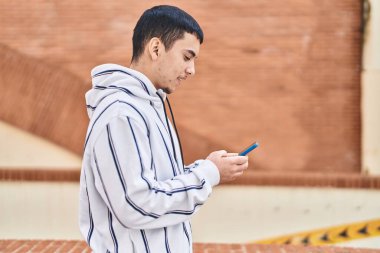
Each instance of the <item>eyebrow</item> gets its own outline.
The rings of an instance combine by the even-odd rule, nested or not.
[[[191,54],[193,58],[197,58],[196,54],[193,50],[187,49],[185,50],[186,52]]]

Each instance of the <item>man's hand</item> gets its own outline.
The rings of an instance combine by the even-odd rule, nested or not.
[[[248,156],[240,156],[236,153],[228,153],[222,149],[221,151],[217,151],[210,153],[207,159],[213,162],[217,167],[219,171],[220,175],[220,183],[223,183],[235,180],[238,177],[242,175],[244,171],[248,168]]]

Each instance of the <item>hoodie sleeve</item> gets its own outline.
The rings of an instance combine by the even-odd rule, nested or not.
[[[189,219],[206,200],[212,191],[212,187],[219,183],[219,173],[217,167],[209,160],[197,160],[197,166],[187,173],[162,181],[156,179],[155,170],[165,169],[152,166],[152,152],[162,152],[162,150],[151,150],[147,127],[134,118],[119,116],[111,120],[100,133],[93,145],[93,153],[92,166],[94,170],[95,182],[96,187],[101,196],[120,223],[129,228],[140,229],[149,229],[160,228],[180,223]]]
[[[200,165],[204,160],[196,160],[194,163],[187,165],[184,167],[184,171],[186,174],[190,173]]]

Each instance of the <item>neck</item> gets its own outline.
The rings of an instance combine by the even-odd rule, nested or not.
[[[129,68],[130,68],[139,72],[145,75],[153,84],[156,88],[157,89],[158,89],[156,84],[153,72],[153,68],[148,65],[150,64],[146,64],[143,59],[139,59],[139,61],[136,61],[132,62]]]

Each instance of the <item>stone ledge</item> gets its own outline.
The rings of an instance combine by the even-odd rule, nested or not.
[[[42,181],[65,182],[79,182],[80,174],[80,168],[72,169],[61,169],[47,168],[43,169],[21,168],[0,168],[0,181]]]
[[[249,172],[234,182],[234,184],[247,185],[274,186],[283,186],[306,187],[325,187],[348,188],[380,189],[380,176],[373,176],[356,173],[319,173],[297,172],[291,172],[287,173],[281,172]]]
[[[269,186],[280,186],[303,187],[325,187],[348,188],[380,189],[380,176],[375,176],[363,175],[355,173],[332,173],[328,174],[324,173],[291,172],[293,173],[273,172],[264,172],[256,171],[247,173],[237,180],[229,184],[232,185],[246,185]],[[0,181],[41,181],[64,182],[79,182],[80,174],[80,168],[64,169],[47,168],[43,169],[17,168],[0,168]]]

